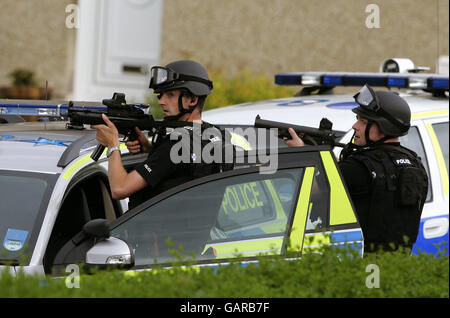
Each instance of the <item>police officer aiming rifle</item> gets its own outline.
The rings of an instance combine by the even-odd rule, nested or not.
[[[118,199],[130,197],[129,209],[170,188],[198,177],[229,169],[233,166],[224,162],[214,162],[209,164],[187,162],[174,163],[171,157],[171,149],[179,140],[172,135],[178,132],[168,133],[164,127],[155,132],[150,143],[146,135],[136,127],[137,140],[126,142],[127,147],[131,153],[148,152],[149,156],[145,161],[137,165],[131,172],[127,172],[123,166],[119,149],[119,141],[117,129],[104,113],[102,118],[107,125],[95,125],[91,127],[97,130],[97,141],[108,148],[107,155],[109,159],[108,176],[113,198]],[[201,124],[202,129],[214,127],[202,121],[201,116],[203,106],[208,95],[212,92],[213,84],[209,79],[206,69],[197,62],[188,60],[172,62],[164,67],[160,66],[152,67],[151,72],[150,88],[158,95],[159,105],[162,109],[164,114],[164,121],[170,122],[177,121],[183,121]],[[217,128],[217,135],[209,140],[202,140],[202,148],[213,139],[216,143],[219,137],[222,147],[230,146],[230,136]],[[192,140],[196,130],[191,127],[186,127],[190,137],[191,145],[185,145],[191,153],[192,160],[202,155],[193,153]]]
[[[399,137],[407,134],[410,127],[411,111],[406,101],[393,92],[383,91],[375,91],[366,84],[354,97],[359,106],[351,110],[356,114],[357,121],[352,127],[354,131],[353,141],[346,145],[342,151],[340,157],[339,165],[356,209],[359,220],[364,236],[365,252],[371,252],[379,250],[390,251],[396,250],[401,246],[411,249],[417,238],[422,210],[426,199],[428,187],[428,177],[419,157],[412,151],[400,145]],[[304,146],[303,140],[290,128],[291,139],[285,142],[289,147]]]

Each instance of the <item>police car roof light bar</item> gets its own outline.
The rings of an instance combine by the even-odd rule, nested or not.
[[[63,116],[67,113],[69,102],[63,101],[41,100],[20,100],[0,99],[0,114],[12,115],[33,116],[55,117],[59,117]],[[74,106],[74,109],[105,110],[106,106],[101,103],[95,102],[73,102]]]
[[[275,83],[279,85],[293,85],[316,86],[363,86],[367,84],[374,87],[400,88],[419,89],[424,89],[432,91],[439,90],[449,91],[449,77],[436,74],[421,74],[413,73],[409,74],[375,73],[356,73],[322,72],[303,72],[299,73],[283,73],[275,75]]]

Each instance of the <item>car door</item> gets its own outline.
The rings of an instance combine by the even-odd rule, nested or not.
[[[81,170],[76,172],[69,185],[67,186],[56,217],[51,232],[43,257],[44,272],[48,273],[62,265],[66,264],[72,255],[69,255],[74,248],[72,238],[82,231],[84,225],[91,220],[100,218],[112,221],[122,214],[122,210],[118,201],[112,199],[110,192],[106,171],[95,165],[91,165]],[[81,259],[78,257],[72,259],[74,263]]]
[[[420,127],[425,137],[423,139],[426,150],[427,163],[429,163],[428,172],[430,179],[429,181],[430,187],[426,202],[423,210],[417,240],[413,247],[413,253],[418,254],[424,252],[435,254],[443,253],[443,255],[448,255],[449,237],[449,200],[449,184],[448,180],[449,158],[449,126],[448,117],[442,117],[440,118],[432,118],[424,120]]]
[[[248,154],[244,163],[236,165],[234,170],[201,178],[176,187],[155,197],[111,223],[111,236],[127,242],[134,253],[134,268],[138,269],[157,264],[169,264],[176,260],[194,259],[198,264],[225,261],[238,257],[245,260],[251,260],[260,255],[282,255],[288,250],[299,252],[315,251],[320,244],[342,244],[349,241],[356,242],[356,247],[362,254],[362,234],[353,207],[339,173],[335,160],[328,147],[305,147],[299,148],[279,149],[278,156],[273,157],[277,161],[277,169],[269,173],[262,174],[256,153]],[[305,243],[305,235],[313,237]]]

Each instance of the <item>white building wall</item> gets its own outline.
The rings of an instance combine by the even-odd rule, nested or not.
[[[125,92],[128,102],[143,102],[145,97],[149,95],[149,76],[148,72],[151,66],[158,64],[160,57],[162,13],[163,0],[102,0],[98,1],[86,0],[79,0],[79,27],[77,31],[74,79],[74,92],[72,96],[74,100],[99,101],[105,98],[111,98],[114,92]]]

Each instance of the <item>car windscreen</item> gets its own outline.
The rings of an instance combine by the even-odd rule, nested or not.
[[[2,245],[0,249],[0,262],[16,264],[20,261],[26,263],[34,248],[34,246],[44,214],[48,204],[51,192],[54,186],[57,176],[52,174],[14,171],[0,170],[0,238]]]

